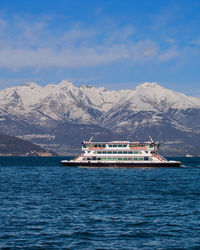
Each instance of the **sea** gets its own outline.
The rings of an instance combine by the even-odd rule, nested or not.
[[[200,249],[200,158],[174,158],[183,162],[183,167],[177,168],[95,168],[73,167],[63,167],[59,162],[70,157],[0,157],[0,249]]]

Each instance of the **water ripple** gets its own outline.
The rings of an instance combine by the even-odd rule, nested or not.
[[[125,169],[121,168],[115,169],[68,168],[60,166],[60,157],[45,158],[1,157],[0,162],[0,198],[1,202],[0,211],[1,224],[0,229],[0,249],[200,249],[200,232],[200,158],[190,159],[180,159],[186,167],[173,169]]]

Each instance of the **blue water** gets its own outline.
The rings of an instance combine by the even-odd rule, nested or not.
[[[0,249],[133,249],[200,249],[200,158],[178,158],[184,163],[185,167],[181,168],[140,169],[104,168],[74,168],[62,167],[59,163],[62,158],[56,157],[51,158],[27,157],[0,157]]]

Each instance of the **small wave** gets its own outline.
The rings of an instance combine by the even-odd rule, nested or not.
[[[130,237],[133,238],[131,237],[138,238],[151,238],[153,236],[151,232],[151,235],[150,233],[142,232],[136,232],[130,231],[132,232],[122,233],[121,232],[120,236],[125,237]]]

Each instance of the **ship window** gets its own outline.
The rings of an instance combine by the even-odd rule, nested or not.
[[[88,146],[85,144],[83,144],[83,148],[86,148]]]
[[[112,154],[112,152],[110,151],[108,151],[108,154]]]
[[[113,147],[117,147],[117,145],[113,145]]]
[[[118,147],[122,147],[122,145],[118,145]]]
[[[138,158],[139,160],[143,160],[143,158]]]
[[[123,147],[127,147],[127,145],[123,145]]]
[[[113,161],[117,160],[115,159],[117,158],[108,158],[108,160]]]
[[[127,159],[128,158],[124,158],[122,159],[126,161]]]
[[[106,151],[103,151],[103,154],[106,154]]]
[[[138,151],[135,151],[132,153],[137,154],[138,154]]]
[[[131,151],[128,152],[129,154],[133,154],[133,152]]]
[[[148,161],[148,157],[144,157],[144,160],[147,161]]]
[[[148,154],[148,151],[146,151],[144,152]]]
[[[118,160],[122,160],[122,158],[118,158]]]
[[[109,145],[107,146],[112,147],[114,145]]]
[[[123,154],[127,154],[127,151],[124,151]]]
[[[118,151],[118,154],[122,154],[122,151]]]
[[[116,154],[117,154],[117,151],[114,151],[111,153]]]
[[[101,154],[101,151],[98,151],[97,154]]]

